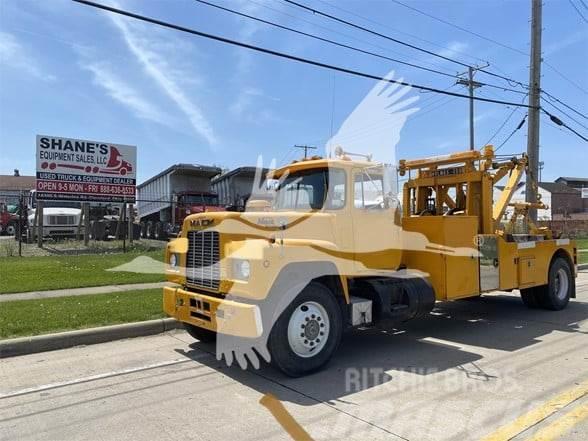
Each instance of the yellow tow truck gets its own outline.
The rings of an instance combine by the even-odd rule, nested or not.
[[[182,322],[193,337],[205,341],[217,340],[217,356],[255,365],[258,354],[290,376],[304,375],[321,368],[333,355],[346,328],[355,327],[386,326],[429,314],[436,302],[479,296],[486,292],[520,290],[522,300],[527,307],[562,310],[575,295],[577,250],[574,241],[555,237],[549,229],[537,227],[529,218],[529,210],[546,207],[540,202],[510,204],[513,193],[527,168],[526,156],[498,159],[490,145],[479,151],[469,151],[433,158],[400,161],[397,168],[371,161],[369,157],[357,161],[339,148],[335,158],[314,157],[292,163],[268,173],[275,190],[273,201],[261,200],[251,202],[251,209],[243,213],[227,212],[202,213],[186,217],[179,237],[166,247],[167,279],[180,286],[163,288],[164,312]],[[504,177],[507,185],[494,203],[494,187]],[[406,179],[400,203],[394,184],[398,178]]]

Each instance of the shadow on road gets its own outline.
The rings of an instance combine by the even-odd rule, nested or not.
[[[490,295],[474,300],[438,303],[432,314],[427,318],[406,323],[401,327],[389,330],[371,329],[350,331],[346,334],[339,349],[328,366],[322,371],[302,378],[290,379],[266,364],[258,370],[243,371],[237,366],[227,367],[223,361],[218,361],[213,357],[198,358],[197,362],[204,364],[261,393],[277,392],[281,399],[304,405],[313,405],[319,402],[345,401],[344,397],[360,391],[397,381],[397,390],[402,389],[400,376],[404,373],[416,374],[423,377],[454,369],[458,369],[483,381],[493,378],[478,367],[476,362],[484,357],[480,353],[462,349],[462,345],[512,352],[534,345],[544,336],[554,331],[574,333],[588,333],[580,329],[579,322],[588,318],[588,304],[572,301],[566,310],[561,311],[529,310],[522,304],[518,295]],[[194,342],[188,351],[177,349],[183,355],[194,358],[204,351],[215,355],[215,345]],[[442,340],[443,344],[430,339]],[[263,379],[273,382],[273,386]]]

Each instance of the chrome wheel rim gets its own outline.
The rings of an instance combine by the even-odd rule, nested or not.
[[[569,287],[569,281],[567,272],[561,267],[557,272],[555,277],[554,290],[556,295],[560,300],[564,300],[567,296]]]
[[[317,302],[309,301],[301,304],[293,311],[288,324],[288,340],[291,350],[297,355],[303,358],[309,358],[318,355],[324,347],[328,339],[330,330],[330,324],[328,315],[325,308]]]

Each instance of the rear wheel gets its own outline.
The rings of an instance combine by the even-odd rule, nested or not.
[[[268,343],[272,364],[288,375],[295,377],[305,375],[322,368],[330,359],[339,345],[342,334],[342,318],[340,309],[337,301],[329,289],[319,283],[311,282],[283,312],[272,328]]]
[[[190,336],[202,342],[214,342],[216,339],[216,333],[207,329],[201,328],[184,322],[184,327]]]
[[[559,257],[554,259],[550,267],[549,272],[548,284],[537,288],[539,301],[543,308],[553,310],[560,310],[565,308],[569,302],[575,288],[575,282],[572,276],[572,272],[568,261],[563,258]]]
[[[157,222],[154,227],[154,236],[153,234],[154,239],[159,240],[163,239],[162,238],[162,224],[159,222]]]
[[[149,239],[152,239],[153,237],[153,223],[150,221],[149,220],[146,224],[145,237]]]
[[[528,308],[533,309],[539,308],[541,307],[535,287],[531,288],[523,289],[520,290],[521,298],[523,302]]]

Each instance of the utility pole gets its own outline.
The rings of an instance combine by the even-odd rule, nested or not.
[[[526,202],[537,202],[537,183],[539,159],[540,113],[540,97],[541,55],[542,13],[542,0],[531,0],[532,4],[531,39],[530,67],[529,90],[528,129],[527,149],[528,163],[526,186]],[[529,209],[529,216],[534,222],[537,217],[537,213],[536,209]]]
[[[318,148],[314,146],[300,145],[296,145],[293,147],[297,148],[304,149],[304,159],[307,159],[307,154],[308,150],[315,150]]]
[[[469,90],[469,94],[470,98],[469,103],[469,112],[470,134],[470,150],[475,150],[474,129],[474,89],[482,86],[482,84],[474,81],[473,77],[476,70],[482,69],[488,67],[489,65],[487,62],[485,66],[469,67],[467,72],[462,73],[458,75],[463,75],[468,74],[468,79],[460,79],[455,83],[467,86]]]

